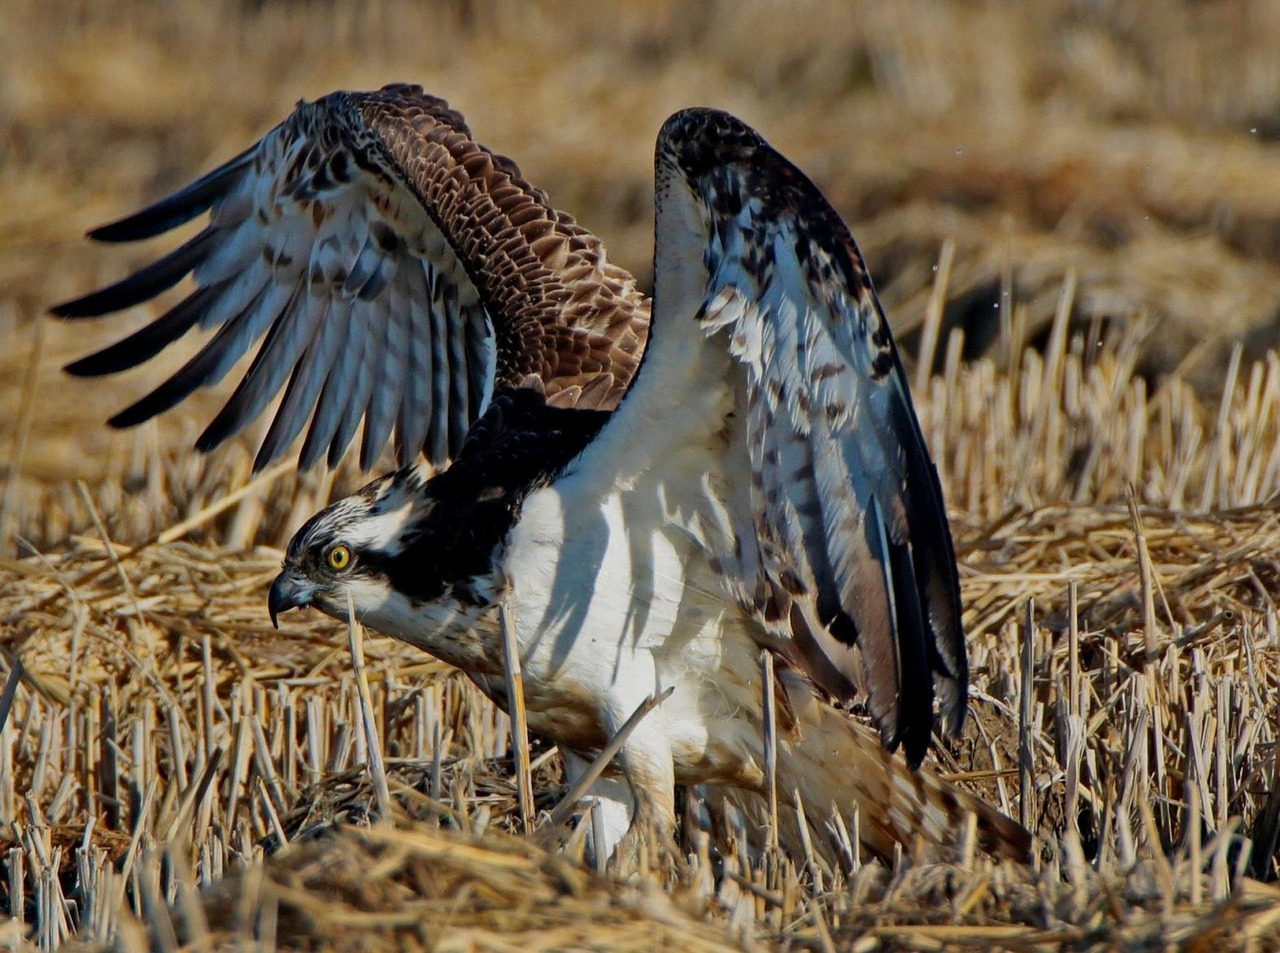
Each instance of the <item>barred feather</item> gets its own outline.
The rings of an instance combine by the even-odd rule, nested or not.
[[[523,181],[515,164],[475,143],[460,115],[414,86],[391,86],[374,93],[335,93],[300,107],[255,146],[176,194],[89,235],[112,242],[146,240],[210,211],[209,226],[185,244],[116,284],[51,309],[61,318],[93,318],[143,303],[193,276],[197,290],[162,317],[117,344],[68,366],[69,372],[89,376],[117,372],[145,362],[197,325],[219,331],[199,355],[151,394],[112,418],[114,426],[131,426],[169,409],[199,388],[214,384],[256,345],[252,365],[197,445],[207,451],[242,430],[286,390],[254,464],[260,468],[283,454],[310,420],[301,464],[339,461],[363,421],[360,465],[368,470],[396,431],[402,463],[421,453],[441,465],[458,451],[470,425],[484,410],[495,388],[533,383],[560,406],[575,406],[573,395],[591,394],[586,410],[615,407],[635,371],[647,332],[648,310],[630,275],[608,262],[598,239],[550,206],[542,192]]]

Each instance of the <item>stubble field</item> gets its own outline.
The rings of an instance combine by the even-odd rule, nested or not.
[[[0,672],[14,691],[0,700],[0,874],[9,948],[113,943],[122,948],[442,949],[1002,948],[1280,947],[1280,891],[1272,883],[1280,818],[1278,766],[1280,463],[1280,323],[1280,10],[1270,3],[1092,2],[623,5],[271,2],[10,2],[0,5]],[[156,250],[90,247],[80,236],[239,152],[305,96],[416,81],[463,111],[478,139],[507,154],[646,282],[651,271],[652,138],[670,111],[699,102],[736,111],[813,176],[852,225],[907,353],[924,430],[939,463],[955,528],[974,681],[968,736],[935,750],[934,764],[1036,831],[1035,866],[997,865],[963,847],[940,863],[843,853],[838,864],[761,852],[761,836],[687,797],[684,871],[618,880],[583,865],[581,836],[568,828],[520,834],[505,720],[464,679],[424,655],[380,637],[365,640],[365,679],[353,673],[346,630],[313,614],[270,629],[264,595],[292,529],[359,474],[295,476],[285,465],[251,478],[249,440],[200,460],[187,448],[218,405],[216,392],[132,433],[112,434],[101,422],[160,378],[164,366],[96,383],[63,378],[61,364],[142,324],[146,309],[101,327],[46,318],[47,306],[122,275]],[[368,687],[393,805],[379,816],[359,698]],[[538,747],[533,763],[537,808],[548,813],[566,791],[554,749]]]

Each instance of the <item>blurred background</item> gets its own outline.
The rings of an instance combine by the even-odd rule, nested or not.
[[[85,382],[62,377],[60,365],[146,321],[146,309],[112,320],[66,324],[42,317],[49,305],[115,279],[169,246],[93,246],[82,233],[170,191],[245,148],[305,98],[399,81],[417,82],[464,112],[477,139],[517,160],[528,178],[605,240],[615,260],[651,281],[653,140],[664,118],[679,107],[706,103],[736,112],[811,175],[850,222],[905,350],[911,354],[943,261],[943,329],[963,329],[965,358],[1044,338],[1070,279],[1070,323],[1090,340],[1118,328],[1142,337],[1139,373],[1153,380],[1180,374],[1212,400],[1234,345],[1250,360],[1280,340],[1280,4],[1270,0],[1008,0],[895,0],[597,3],[208,0],[5,0],[0,5],[0,468],[12,512],[20,490],[125,473],[143,451],[189,443],[215,405],[190,402],[141,434],[112,435],[101,421],[159,380],[166,360],[121,378]]]

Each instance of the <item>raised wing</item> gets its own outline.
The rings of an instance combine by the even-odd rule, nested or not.
[[[179,248],[116,284],[52,309],[62,318],[96,317],[144,303],[193,275],[196,289],[143,329],[67,367],[71,374],[93,376],[118,372],[148,360],[196,326],[216,331],[195,357],[155,390],[111,419],[112,426],[130,427],[176,405],[195,390],[221,380],[256,343],[256,355],[224,407],[199,438],[197,448],[211,450],[257,417],[284,391],[254,464],[259,469],[283,454],[306,426],[300,465],[337,464],[363,420],[360,464],[367,471],[395,432],[402,464],[422,453],[439,465],[456,453],[471,423],[484,411],[496,387],[534,387],[554,406],[611,410],[632,378],[647,334],[648,307],[628,273],[608,263],[599,239],[550,206],[544,193],[524,181],[514,163],[474,141],[461,115],[417,87],[397,85],[371,93],[338,93],[304,104],[248,151],[148,209],[89,233],[95,239],[113,242],[149,239],[210,211],[207,227]]]
[[[655,299],[660,329],[656,349],[675,322],[697,320],[713,347],[727,347],[740,369],[739,401],[752,477],[746,513],[737,514],[735,549],[716,562],[737,572],[740,597],[772,633],[779,651],[833,697],[850,701],[863,691],[888,747],[902,744],[911,763],[920,762],[930,741],[935,691],[950,730],[959,731],[966,711],[967,671],[954,552],[939,483],[914,412],[901,362],[862,259],[844,223],[808,179],[743,123],[724,113],[696,108],[673,115],[660,133],[657,150],[657,242]]]

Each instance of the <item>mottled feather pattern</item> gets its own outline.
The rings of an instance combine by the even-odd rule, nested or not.
[[[305,427],[301,465],[336,464],[363,423],[360,465],[369,470],[395,433],[402,464],[422,453],[439,465],[457,453],[471,424],[483,412],[496,386],[532,386],[557,407],[610,410],[634,376],[647,334],[648,307],[630,275],[608,262],[598,239],[549,205],[544,193],[523,181],[515,164],[475,142],[460,115],[414,86],[391,86],[374,93],[336,93],[302,105],[254,147],[180,192],[91,235],[111,242],[149,238],[209,211],[209,226],[185,245],[115,285],[53,309],[63,317],[95,317],[144,302],[192,274],[197,290],[142,331],[69,366],[71,373],[95,376],[137,366],[197,325],[217,331],[201,352],[152,393],[115,416],[111,423],[128,427],[170,408],[197,389],[220,381],[256,343],[255,358],[225,406],[197,441],[208,450],[241,430],[284,393],[254,464],[259,468],[283,454]]]
[[[377,116],[381,145],[422,198],[424,205],[449,220],[452,239],[462,251],[474,282],[493,309],[507,316],[498,340],[509,334],[512,346],[499,348],[502,381],[533,375],[542,380],[548,401],[554,406],[579,406],[578,397],[595,378],[608,375],[608,387],[591,389],[594,409],[610,409],[621,398],[636,368],[647,327],[647,307],[629,274],[608,262],[602,243],[569,216],[550,207],[541,193],[526,186],[511,161],[495,156],[455,128],[438,122],[427,100],[398,97],[384,102],[367,101],[361,106],[367,117]]]
[[[860,256],[846,227],[807,178],[740,121],[712,110],[693,110],[673,116],[660,135],[657,165],[683,177],[700,210],[707,285],[697,316],[706,332],[726,337],[729,351],[747,370],[745,403],[747,448],[753,473],[752,522],[737,531],[758,536],[755,566],[738,559],[736,588],[797,666],[837,700],[863,696],[890,747],[902,744],[913,764],[924,756],[932,726],[935,689],[949,728],[957,732],[963,720],[967,679],[952,548],[939,486],[922,439],[893,341]]]

